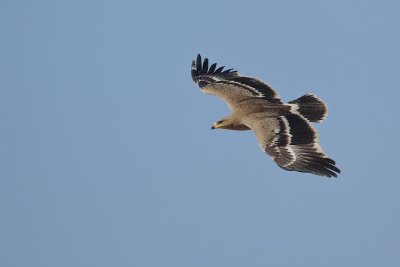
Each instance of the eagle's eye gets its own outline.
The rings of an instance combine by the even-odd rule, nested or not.
[[[222,120],[221,120],[216,123],[219,124],[220,124],[224,121]]]

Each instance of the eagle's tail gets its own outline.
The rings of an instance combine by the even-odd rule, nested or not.
[[[294,113],[298,113],[300,114],[311,122],[322,122],[326,118],[328,110],[324,102],[316,96],[309,94],[305,94],[297,99],[293,100],[287,103],[291,106],[291,111]]]

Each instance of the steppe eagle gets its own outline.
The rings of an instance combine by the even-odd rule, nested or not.
[[[326,155],[318,143],[318,135],[315,129],[311,126],[310,122],[321,122],[326,118],[327,108],[324,102],[316,96],[311,94],[306,94],[295,100],[283,103],[279,96],[271,86],[257,79],[243,76],[233,69],[224,70],[224,66],[218,68],[216,63],[210,65],[206,57],[203,62],[199,54],[196,60],[192,60],[191,73],[193,81],[198,84],[202,92],[218,97],[225,101],[232,111],[230,115],[219,120],[212,125],[212,129],[249,130],[254,130],[261,149],[269,155],[283,169],[291,171],[305,172],[328,177],[336,177],[340,170],[335,166],[335,162]]]

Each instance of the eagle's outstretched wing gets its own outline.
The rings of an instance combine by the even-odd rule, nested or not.
[[[202,63],[201,55],[198,55],[196,61],[193,60],[191,68],[191,73],[193,81],[198,84],[204,93],[210,94],[218,97],[227,102],[229,106],[233,109],[235,104],[244,100],[253,98],[263,99],[271,103],[281,103],[279,96],[268,84],[254,78],[240,76],[238,72],[232,69],[224,70],[224,66],[217,68],[217,64],[215,63],[210,66],[207,58],[206,57]]]
[[[245,118],[245,124],[255,132],[261,149],[271,156],[276,163],[283,169],[292,171],[307,172],[323,176],[332,177],[336,177],[340,171],[335,165],[335,161],[327,157],[318,143],[318,136],[316,131],[304,117],[298,114],[291,113],[291,114],[274,117],[267,116],[263,118],[261,117],[256,118],[252,117]]]

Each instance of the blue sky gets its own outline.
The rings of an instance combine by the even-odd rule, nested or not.
[[[399,127],[398,118],[400,43],[398,11],[400,4],[396,1],[244,1],[240,3],[208,1],[1,1],[0,6],[0,122],[0,238],[0,266],[329,266],[399,266],[400,262]],[[307,93],[315,93],[327,102],[330,111],[327,120],[317,127],[323,148],[343,171],[337,180],[284,171],[275,165],[259,148],[252,132],[210,131],[211,124],[229,113],[228,107],[220,100],[201,93],[190,77],[190,64],[198,52],[212,61],[269,82],[276,88],[285,102]]]

